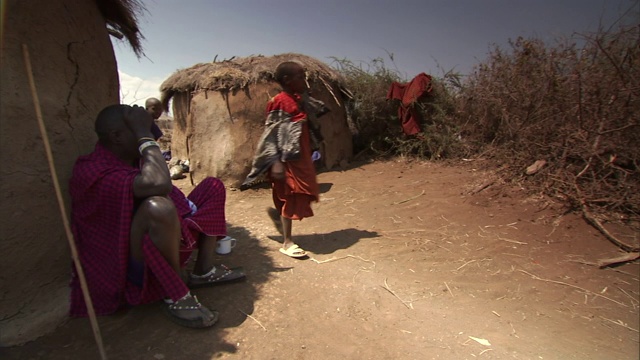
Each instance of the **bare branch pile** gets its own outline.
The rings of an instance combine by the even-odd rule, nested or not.
[[[466,84],[459,99],[459,117],[455,120],[462,124],[465,136],[475,147],[489,152],[497,161],[508,165],[514,175],[538,160],[546,160],[546,166],[530,178],[532,183],[580,208],[585,206],[635,216],[640,215],[640,147],[637,142],[640,137],[640,64],[639,27],[633,26],[614,32],[603,32],[582,38],[584,43],[580,48],[575,44],[561,43],[555,47],[548,47],[540,40],[519,38],[511,43],[511,53],[496,47],[491,53],[488,61],[478,66]]]

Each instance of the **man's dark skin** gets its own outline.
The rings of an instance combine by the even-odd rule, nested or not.
[[[172,184],[168,168],[158,146],[147,146],[140,155],[137,147],[147,138],[153,138],[150,128],[154,120],[150,114],[141,107],[121,105],[104,109],[109,112],[96,123],[96,130],[103,145],[120,159],[129,164],[137,164],[141,157],[143,161],[140,174],[135,177],[133,184],[133,195],[142,201],[133,217],[130,236],[130,256],[139,262],[143,262],[142,239],[147,232],[151,240],[171,267],[184,279],[186,278],[180,266],[179,255],[181,236],[180,221],[174,204],[168,196],[172,189]],[[194,274],[206,274],[214,265],[213,260],[217,237],[204,236],[200,239],[198,254]],[[178,316],[186,319],[205,317],[212,319],[216,316],[203,306],[200,311],[181,310]]]

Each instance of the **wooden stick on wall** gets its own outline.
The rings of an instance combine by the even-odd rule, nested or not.
[[[91,299],[85,277],[77,251],[72,233],[66,213],[65,206],[60,187],[49,141],[45,125],[43,119],[39,100],[36,89],[28,48],[26,44],[23,44],[23,54],[36,114],[47,157],[52,179],[54,186],[60,210],[71,252],[72,257],[79,279],[83,295],[87,308],[94,335],[100,354],[102,360],[107,360],[96,316]]]

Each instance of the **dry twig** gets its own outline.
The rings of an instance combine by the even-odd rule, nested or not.
[[[519,270],[517,271],[519,271],[526,274],[530,276],[534,279],[546,282],[549,282],[562,285],[568,286],[585,292],[591,294],[595,296],[601,297],[625,307],[629,306],[621,302],[591,291],[578,286],[559,281],[541,278],[524,270]]]
[[[353,258],[358,259],[362,261],[372,263],[374,268],[376,264],[374,261],[365,259],[359,256],[349,255],[348,255],[336,258],[335,257],[328,259],[319,261],[314,258],[309,259],[311,260],[318,264],[322,264],[326,263],[340,260],[348,258]]]
[[[259,325],[266,331],[268,330],[256,319],[252,316],[239,309],[236,309],[240,312],[246,316],[252,319],[253,320]]]
[[[522,245],[526,245],[529,243],[523,242],[522,242],[514,240],[503,238],[499,236],[497,236],[499,240],[508,242]]]
[[[394,291],[389,288],[386,277],[384,281],[384,286],[380,286],[389,292],[393,295],[400,301],[409,309],[413,309],[412,306],[400,298]]]
[[[628,252],[640,253],[640,247],[634,247],[627,244],[618,239],[612,234],[604,228],[600,222],[590,213],[587,207],[586,202],[577,184],[577,179],[582,173],[577,175],[574,181],[574,185],[580,204],[583,216],[587,221],[589,223],[597,229],[610,241],[625,251]],[[585,166],[585,170],[590,165]]]
[[[632,328],[625,324],[620,320],[616,321],[600,316],[601,319],[608,321],[612,323],[623,327],[633,331],[635,332],[639,332],[639,330],[637,329]]]
[[[445,285],[447,289],[451,295],[453,298],[454,296],[454,295],[446,282],[444,282]]]
[[[573,260],[569,259],[568,262],[573,262],[585,265],[591,266],[595,266],[599,267],[599,264],[582,260],[578,259],[579,260]],[[610,270],[627,275],[632,276],[633,278],[632,279],[636,281],[640,281],[640,279],[636,278],[635,275],[615,268],[605,268],[609,270]]]
[[[381,231],[386,233],[405,232],[409,232],[407,233],[416,232],[425,232],[429,230],[423,229],[396,229],[394,230],[383,230]]]
[[[410,201],[419,197],[423,195],[424,195],[425,191],[424,189],[420,194],[417,195],[407,199],[401,201],[395,202],[394,201],[393,205],[396,205],[404,203]]]
[[[599,268],[604,268],[609,266],[623,263],[633,261],[639,259],[640,259],[640,253],[636,252],[631,252],[633,253],[626,253],[620,256],[612,258],[598,260]]]
[[[620,291],[624,293],[625,295],[631,299],[632,304],[634,308],[636,307],[636,303],[640,303],[640,301],[629,294],[623,289],[619,287],[617,287]]]
[[[474,259],[475,260],[471,260],[465,263],[456,269],[456,271],[460,270],[461,269],[470,263],[477,261]]]
[[[480,186],[473,190],[468,194],[473,195],[474,195],[480,192],[494,184],[496,181],[496,179],[491,179],[480,185]]]

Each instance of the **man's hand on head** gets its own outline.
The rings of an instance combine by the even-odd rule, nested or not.
[[[136,106],[138,105],[134,105],[125,109],[124,119],[126,124],[138,138],[144,137],[148,137],[150,134],[150,130],[154,120],[150,114],[142,107]]]

